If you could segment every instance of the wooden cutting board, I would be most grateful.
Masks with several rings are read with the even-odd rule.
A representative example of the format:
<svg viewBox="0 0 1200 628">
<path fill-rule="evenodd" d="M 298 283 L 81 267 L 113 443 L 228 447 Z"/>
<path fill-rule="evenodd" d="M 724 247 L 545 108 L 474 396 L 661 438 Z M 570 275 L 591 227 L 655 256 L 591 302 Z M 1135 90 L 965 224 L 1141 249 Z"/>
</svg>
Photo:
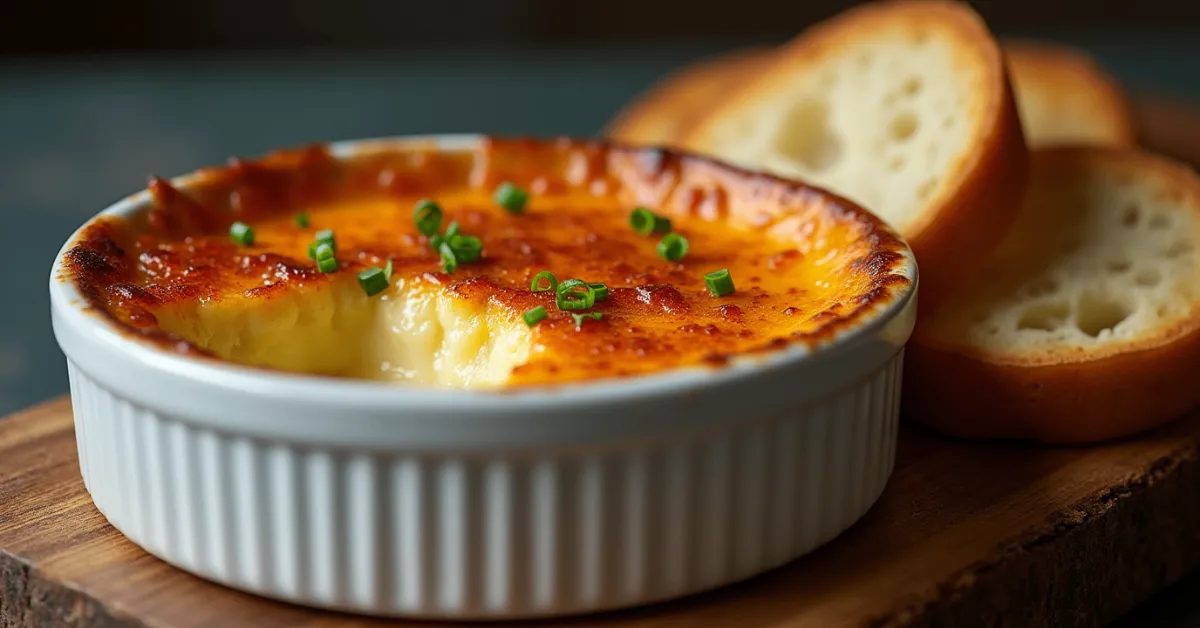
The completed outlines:
<svg viewBox="0 0 1200 628">
<path fill-rule="evenodd" d="M 824 549 L 765 576 L 709 594 L 650 608 L 542 625 L 622 628 L 708 625 L 745 627 L 818 626 L 968 626 L 983 625 L 1052 626 L 1091 625 L 1116 618 L 1200 563 L 1200 414 L 1138 439 L 1092 448 L 1054 448 L 958 442 L 910 427 L 903 430 L 895 472 L 882 498 L 864 519 Z M 236 592 L 186 574 L 144 553 L 113 529 L 91 503 L 79 476 L 69 403 L 64 398 L 0 421 L 0 627 L 65 626 L 369 626 L 385 622 L 305 609 Z"/>
<path fill-rule="evenodd" d="M 958 442 L 910 426 L 902 430 L 895 472 L 883 496 L 863 520 L 826 547 L 770 574 L 708 594 L 645 609 L 538 625 L 636 628 L 679 626 L 795 627 L 818 626 L 1075 626 L 1109 622 L 1200 565 L 1200 417 L 1199 413 L 1136 439 L 1096 447 L 1074 448 Z M 244 594 L 198 579 L 155 559 L 125 540 L 91 504 L 78 471 L 69 401 L 62 398 L 0 421 L 0 628 L 47 626 L 222 626 L 341 627 L 383 625 L 387 622 L 301 608 Z M 1200 116 L 1191 108 L 1164 101 L 1142 101 L 1137 104 L 1144 145 L 1200 165 Z"/>
</svg>

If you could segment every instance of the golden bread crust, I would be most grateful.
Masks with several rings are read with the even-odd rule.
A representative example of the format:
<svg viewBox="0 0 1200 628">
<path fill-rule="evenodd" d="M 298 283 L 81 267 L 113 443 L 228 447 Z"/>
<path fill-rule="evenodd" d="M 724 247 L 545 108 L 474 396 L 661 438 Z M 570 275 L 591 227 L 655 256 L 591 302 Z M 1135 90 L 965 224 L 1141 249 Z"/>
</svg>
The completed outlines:
<svg viewBox="0 0 1200 628">
<path fill-rule="evenodd" d="M 1093 58 L 1082 50 L 1066 45 L 1037 41 L 1013 39 L 1002 42 L 1023 121 L 1028 143 L 1033 147 L 1067 144 L 1096 144 L 1118 146 L 1132 146 L 1136 144 L 1136 125 L 1130 101 L 1118 81 Z"/>
<path fill-rule="evenodd" d="M 603 134 L 614 141 L 635 145 L 682 147 L 681 142 L 696 120 L 701 117 L 712 104 L 749 79 L 767 62 L 774 50 L 762 47 L 735 50 L 695 61 L 662 78 L 625 105 L 606 125 Z"/>
<path fill-rule="evenodd" d="M 1070 345 L 1054 347 L 1039 354 L 988 352 L 959 338 L 949 338 L 934 316 L 922 317 L 907 348 L 903 396 L 905 416 L 936 429 L 968 438 L 1018 438 L 1060 443 L 1096 442 L 1133 434 L 1168 422 L 1200 404 L 1200 390 L 1189 375 L 1200 371 L 1200 303 L 1192 301 L 1190 315 L 1133 338 L 1125 338 L 1093 348 Z M 1136 150 L 1100 147 L 1061 147 L 1036 152 L 1035 168 L 1063 171 L 1073 168 L 1094 168 L 1133 180 L 1155 179 L 1174 194 L 1179 206 L 1200 213 L 1200 178 L 1187 166 Z"/>
</svg>

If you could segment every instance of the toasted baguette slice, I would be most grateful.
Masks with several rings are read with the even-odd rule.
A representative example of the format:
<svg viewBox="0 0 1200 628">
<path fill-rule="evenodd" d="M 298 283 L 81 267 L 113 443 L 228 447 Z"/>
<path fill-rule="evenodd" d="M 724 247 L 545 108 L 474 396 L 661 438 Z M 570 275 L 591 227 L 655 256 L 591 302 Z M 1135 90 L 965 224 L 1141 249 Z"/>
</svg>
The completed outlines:
<svg viewBox="0 0 1200 628">
<path fill-rule="evenodd" d="M 1041 42 L 1014 40 L 1003 44 L 1027 142 L 1032 147 L 1073 144 L 1091 144 L 1121 146 L 1132 146 L 1136 143 L 1134 118 L 1131 106 L 1119 83 L 1085 52 L 1068 46 Z"/>
<path fill-rule="evenodd" d="M 999 46 L 979 16 L 964 3 L 929 0 L 903 0 L 862 5 L 816 26 L 781 48 L 768 66 L 703 115 L 683 139 L 680 146 L 746 167 L 810 181 L 860 203 L 897 229 L 910 243 L 920 264 L 922 303 L 933 301 L 968 278 L 1010 225 L 1027 179 L 1028 155 Z"/>
<path fill-rule="evenodd" d="M 603 134 L 614 141 L 638 145 L 674 146 L 694 123 L 712 104 L 750 78 L 770 58 L 771 48 L 741 49 L 702 59 L 686 65 L 656 82 L 624 106 L 606 125 Z"/>
<path fill-rule="evenodd" d="M 1035 152 L 1030 190 L 1016 223 L 990 261 L 981 281 L 921 317 L 906 358 L 904 402 L 908 417 L 961 436 L 1027 438 L 1053 442 L 1093 442 L 1117 437 L 1154 427 L 1200 404 L 1200 286 L 1200 178 L 1183 166 L 1136 150 L 1105 147 L 1065 147 Z"/>
</svg>

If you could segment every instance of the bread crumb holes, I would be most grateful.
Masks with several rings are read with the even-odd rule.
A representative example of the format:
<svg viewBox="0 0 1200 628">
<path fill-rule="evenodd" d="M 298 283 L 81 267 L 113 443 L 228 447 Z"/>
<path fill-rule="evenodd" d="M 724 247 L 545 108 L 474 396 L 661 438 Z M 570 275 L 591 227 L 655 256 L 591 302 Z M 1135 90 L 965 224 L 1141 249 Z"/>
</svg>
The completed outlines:
<svg viewBox="0 0 1200 628">
<path fill-rule="evenodd" d="M 1092 337 L 1099 337 L 1103 332 L 1112 330 L 1129 317 L 1132 313 L 1132 308 L 1121 302 L 1108 296 L 1094 292 L 1085 292 L 1080 295 L 1077 307 L 1076 325 L 1085 334 Z"/>
<path fill-rule="evenodd" d="M 834 165 L 840 158 L 842 148 L 839 139 L 833 132 L 829 124 L 829 103 L 818 99 L 798 101 L 789 109 L 776 137 L 774 148 L 782 156 L 798 162 L 812 171 L 823 171 Z"/>
<path fill-rule="evenodd" d="M 1031 306 L 1023 312 L 1017 323 L 1017 330 L 1028 330 L 1053 331 L 1059 329 L 1064 325 L 1069 314 L 1069 304 L 1064 301 L 1054 301 Z"/>
<path fill-rule="evenodd" d="M 1179 258 L 1193 251 L 1194 249 L 1193 245 L 1189 242 L 1185 241 L 1178 241 L 1173 244 L 1164 251 L 1165 256 L 1171 259 Z"/>
<path fill-rule="evenodd" d="M 1159 270 L 1152 268 L 1147 268 L 1137 272 L 1134 278 L 1135 282 L 1140 286 L 1147 287 L 1153 287 L 1159 285 L 1162 280 L 1162 275 Z"/>
<path fill-rule="evenodd" d="M 937 182 L 937 178 L 930 178 L 919 185 L 916 191 L 917 198 L 920 200 L 926 200 L 931 196 L 935 189 Z"/>
<path fill-rule="evenodd" d="M 1140 209 L 1135 205 L 1131 204 L 1124 209 L 1122 216 L 1122 224 L 1127 227 L 1132 228 L 1136 227 L 1140 223 L 1141 214 Z"/>
<path fill-rule="evenodd" d="M 910 77 L 905 80 L 902 86 L 902 90 L 904 94 L 910 97 L 918 95 L 921 91 L 923 87 L 923 81 L 918 77 Z"/>
<path fill-rule="evenodd" d="M 1050 295 L 1056 293 L 1059 288 L 1058 283 L 1053 278 L 1045 277 L 1037 279 L 1030 283 L 1026 289 L 1026 293 L 1033 298 Z"/>
<path fill-rule="evenodd" d="M 906 111 L 896 115 L 889 124 L 889 132 L 892 138 L 898 141 L 904 141 L 910 139 L 916 132 L 919 126 L 917 118 L 914 113 Z"/>
</svg>

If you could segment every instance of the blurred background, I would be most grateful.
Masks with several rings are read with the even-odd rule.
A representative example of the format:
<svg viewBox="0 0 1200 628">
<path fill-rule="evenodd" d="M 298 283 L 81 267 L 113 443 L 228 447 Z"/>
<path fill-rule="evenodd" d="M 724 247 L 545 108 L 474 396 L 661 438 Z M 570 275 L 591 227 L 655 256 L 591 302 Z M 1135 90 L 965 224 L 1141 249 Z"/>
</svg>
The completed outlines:
<svg viewBox="0 0 1200 628">
<path fill-rule="evenodd" d="M 51 335 L 46 284 L 50 262 L 72 230 L 107 204 L 143 186 L 147 174 L 174 175 L 236 155 L 253 155 L 284 145 L 379 135 L 446 132 L 592 135 L 627 100 L 665 73 L 697 57 L 748 44 L 784 41 L 808 25 L 856 3 L 825 0 L 447 0 L 438 1 L 328 0 L 113 0 L 78 4 L 44 0 L 8 3 L 0 12 L 0 212 L 6 244 L 0 271 L 5 324 L 0 325 L 0 415 L 67 391 L 64 361 Z M 1134 93 L 1200 100 L 1200 2 L 1173 0 L 1102 2 L 1094 0 L 988 0 L 972 2 L 999 35 L 1047 38 L 1075 44 L 1091 52 Z M 1128 625 L 1192 625 L 1200 615 L 1193 585 L 1183 593 L 1157 601 Z"/>
</svg>

